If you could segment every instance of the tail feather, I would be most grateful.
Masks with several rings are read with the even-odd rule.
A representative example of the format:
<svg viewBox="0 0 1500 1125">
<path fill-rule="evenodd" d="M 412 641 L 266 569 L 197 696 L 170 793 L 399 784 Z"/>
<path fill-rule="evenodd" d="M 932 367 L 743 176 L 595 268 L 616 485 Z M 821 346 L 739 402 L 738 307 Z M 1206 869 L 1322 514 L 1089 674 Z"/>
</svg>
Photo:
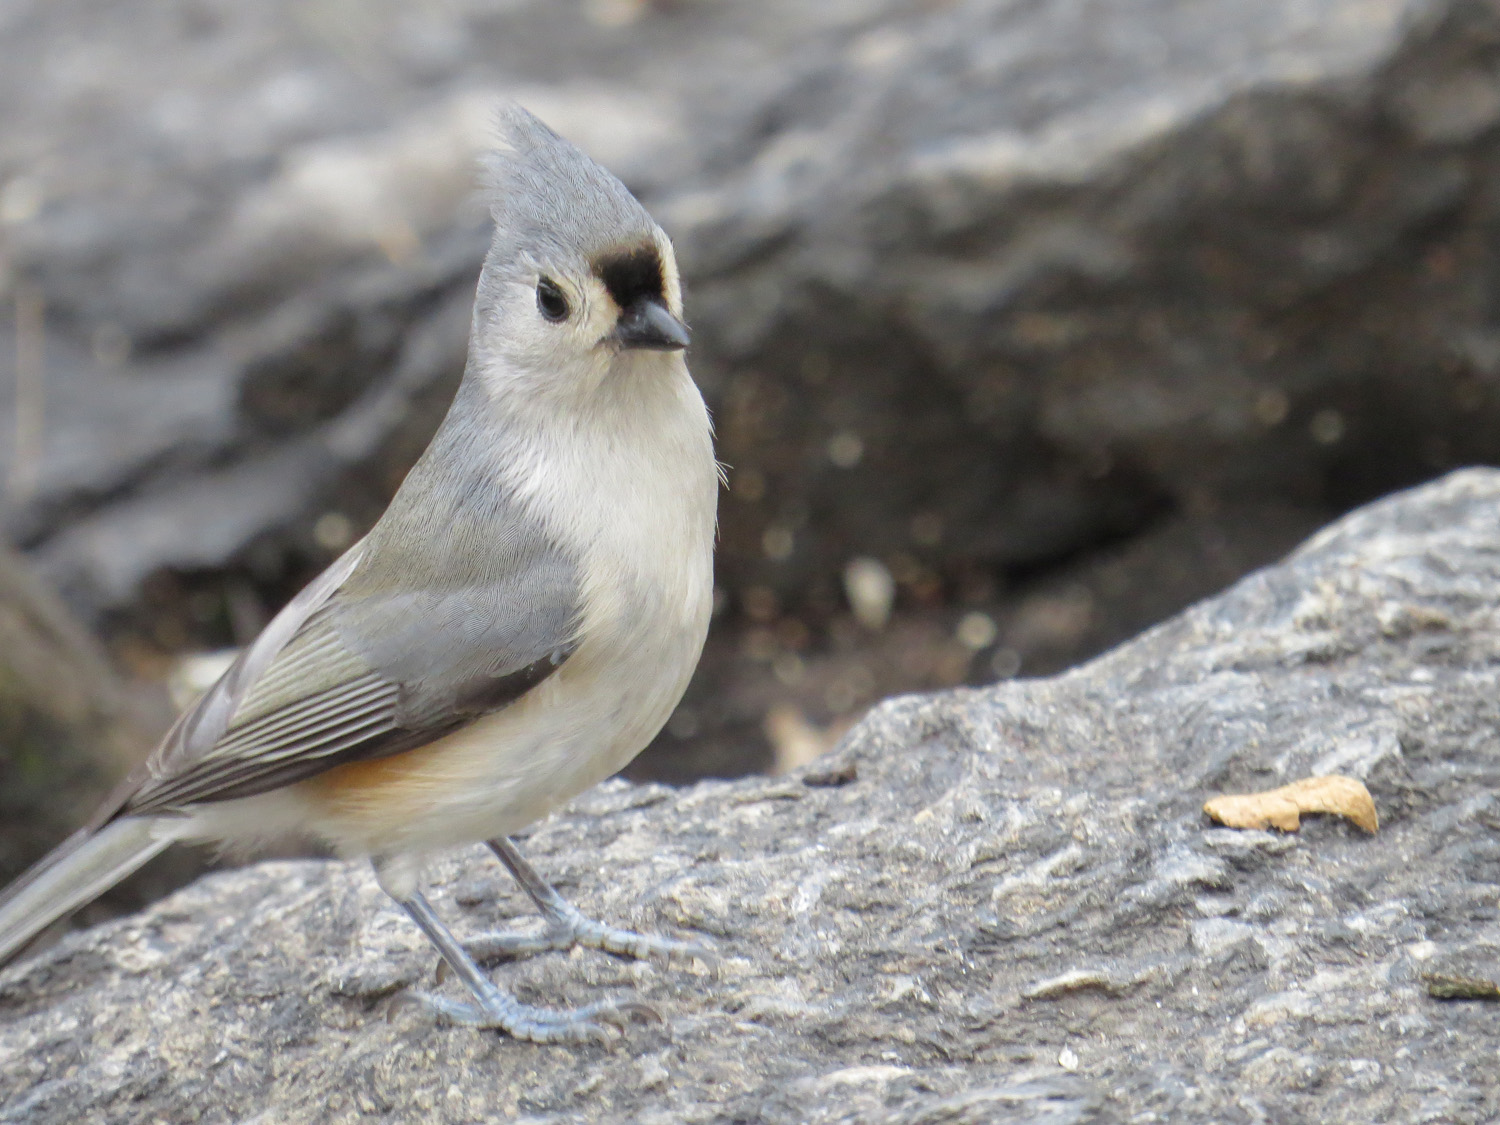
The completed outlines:
<svg viewBox="0 0 1500 1125">
<path fill-rule="evenodd" d="M 95 830 L 81 829 L 0 892 L 0 967 L 6 963 L 47 926 L 98 897 L 169 846 L 176 837 L 167 824 L 156 818 L 123 817 Z"/>
</svg>

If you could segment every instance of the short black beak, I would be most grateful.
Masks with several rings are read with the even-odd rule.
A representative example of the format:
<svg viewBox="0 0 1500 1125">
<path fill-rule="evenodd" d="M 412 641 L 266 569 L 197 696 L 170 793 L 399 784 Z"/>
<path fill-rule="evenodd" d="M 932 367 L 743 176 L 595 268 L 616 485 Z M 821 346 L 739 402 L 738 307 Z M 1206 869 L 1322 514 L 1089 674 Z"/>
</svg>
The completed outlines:
<svg viewBox="0 0 1500 1125">
<path fill-rule="evenodd" d="M 688 328 L 657 299 L 643 296 L 635 301 L 621 313 L 612 337 L 622 348 L 667 351 L 685 349 L 691 340 Z"/>
</svg>

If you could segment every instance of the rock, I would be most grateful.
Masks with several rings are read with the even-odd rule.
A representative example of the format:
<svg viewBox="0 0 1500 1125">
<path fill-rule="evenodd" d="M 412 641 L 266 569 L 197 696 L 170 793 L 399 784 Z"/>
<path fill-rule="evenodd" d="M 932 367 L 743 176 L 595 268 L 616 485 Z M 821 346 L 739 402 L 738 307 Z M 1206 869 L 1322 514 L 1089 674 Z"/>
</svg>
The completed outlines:
<svg viewBox="0 0 1500 1125">
<path fill-rule="evenodd" d="M 125 3 L 109 8 L 64 0 L 0 16 L 0 296 L 26 315 L 0 318 L 0 353 L 26 357 L 18 381 L 0 380 L 1 523 L 90 624 L 170 650 L 244 643 L 289 595 L 373 520 L 438 421 L 461 367 L 468 306 L 485 232 L 468 186 L 490 99 L 515 93 L 623 174 L 676 235 L 689 287 L 696 371 L 714 407 L 732 486 L 724 501 L 719 576 L 727 608 L 683 727 L 707 747 L 690 766 L 656 767 L 661 777 L 749 768 L 775 680 L 742 687 L 741 638 L 768 605 L 813 655 L 831 648 L 850 560 L 874 558 L 898 578 L 895 621 L 972 597 L 995 619 L 1031 612 L 1008 589 L 1083 566 L 1098 549 L 1266 505 L 1296 512 L 1299 527 L 1457 464 L 1500 459 L 1492 178 L 1500 94 L 1488 60 L 1500 17 L 1481 0 L 1258 0 L 1213 4 L 925 3 L 913 0 L 738 6 L 595 0 L 566 20 L 545 0 L 404 5 Z M 1069 664 L 1117 633 L 1066 622 L 1036 643 L 1004 645 L 1029 673 Z M 1180 535 L 1168 570 L 1218 571 L 1209 547 Z M 1145 590 L 1118 611 L 1132 624 L 1181 607 Z M 726 693 L 752 700 L 713 728 Z M 905 675 L 898 687 L 973 678 Z"/>
<path fill-rule="evenodd" d="M 0 887 L 74 830 L 117 781 L 149 751 L 171 721 L 165 698 L 150 685 L 126 678 L 114 667 L 107 654 L 20 556 L 0 545 Z M 153 864 L 85 910 L 79 919 L 96 920 L 139 907 L 197 874 L 204 866 L 185 853 Z"/>
<path fill-rule="evenodd" d="M 732 591 L 765 585 L 792 603 L 829 601 L 836 567 L 854 556 L 911 557 L 957 586 L 967 561 L 1004 575 L 1054 565 L 1109 538 L 1136 534 L 1168 513 L 1275 499 L 1334 512 L 1453 466 L 1500 457 L 1492 269 L 1488 162 L 1499 137 L 1500 89 L 1487 62 L 1500 21 L 1486 3 L 1292 2 L 1265 4 L 973 4 L 932 6 L 825 44 L 754 112 L 755 141 L 721 140 L 733 153 L 660 205 L 686 259 L 701 345 L 696 369 L 715 387 L 722 455 L 734 468 L 724 524 L 725 574 Z"/>
<path fill-rule="evenodd" d="M 244 633 L 374 516 L 434 424 L 462 361 L 463 325 L 484 232 L 466 189 L 490 96 L 517 93 L 623 173 L 677 235 L 692 299 L 694 363 L 715 407 L 733 486 L 724 506 L 721 576 L 733 610 L 764 589 L 816 625 L 838 610 L 845 564 L 866 555 L 955 588 L 976 571 L 1003 582 L 1147 527 L 1173 509 L 1276 500 L 1327 514 L 1455 464 L 1500 457 L 1490 169 L 1500 93 L 1486 60 L 1500 17 L 1478 0 L 1285 0 L 1212 5 L 930 4 L 909 0 L 731 6 L 600 0 L 568 20 L 543 0 L 408 7 L 125 3 L 104 13 L 79 0 L 10 12 L 0 53 L 0 207 L 10 288 L 46 307 L 46 426 L 39 444 L 0 454 L 23 465 L 4 523 L 86 614 L 156 633 L 167 647 Z M 140 57 L 174 57 L 182 67 L 139 67 Z"/>
<path fill-rule="evenodd" d="M 101 648 L 15 553 L 0 547 L 0 885 L 7 881 L 78 825 L 61 819 L 62 809 L 96 803 L 151 746 L 166 726 L 165 708 L 142 687 L 129 683 L 115 671 Z"/>
<path fill-rule="evenodd" d="M 486 1033 L 440 1028 L 396 997 L 432 974 L 433 955 L 360 865 L 279 862 L 208 877 L 140 915 L 80 934 L 0 975 L 0 1121 L 355 1120 L 978 1122 L 1489 1120 L 1500 1094 L 1492 1050 L 1500 1009 L 1482 1000 L 1435 999 L 1428 979 L 1497 980 L 1500 882 L 1500 702 L 1500 470 L 1471 470 L 1363 509 L 1320 533 L 1291 557 L 1084 667 L 1058 677 L 886 702 L 805 776 L 702 783 L 685 791 L 609 782 L 536 828 L 525 845 L 542 870 L 585 909 L 618 922 L 710 937 L 723 955 L 719 968 L 631 966 L 598 955 L 548 956 L 497 971 L 525 996 L 564 1004 L 633 991 L 662 1010 L 666 1024 L 634 1027 L 616 1048 L 535 1048 Z M 1297 835 L 1215 828 L 1201 813 L 1203 799 L 1335 772 L 1363 780 L 1378 803 L 1382 828 L 1373 837 L 1337 818 L 1308 818 Z M 439 906 L 469 933 L 527 911 L 497 865 L 472 852 L 444 857 L 432 873 Z"/>
</svg>

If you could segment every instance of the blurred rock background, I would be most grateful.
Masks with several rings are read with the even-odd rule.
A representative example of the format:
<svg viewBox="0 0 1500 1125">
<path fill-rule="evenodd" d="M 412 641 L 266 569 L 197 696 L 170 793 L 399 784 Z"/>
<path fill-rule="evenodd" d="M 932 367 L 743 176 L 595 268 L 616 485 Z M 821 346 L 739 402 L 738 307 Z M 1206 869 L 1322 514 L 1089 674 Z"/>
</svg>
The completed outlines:
<svg viewBox="0 0 1500 1125">
<path fill-rule="evenodd" d="M 0 21 L 0 526 L 42 587 L 106 646 L 115 667 L 78 647 L 48 682 L 99 683 L 140 713 L 124 742 L 145 743 L 165 712 L 150 701 L 187 656 L 245 643 L 291 594 L 374 520 L 436 425 L 459 375 L 486 218 L 473 197 L 473 160 L 495 98 L 514 95 L 623 176 L 677 240 L 695 335 L 691 363 L 715 413 L 730 484 L 721 504 L 720 608 L 703 666 L 676 717 L 631 772 L 668 781 L 781 768 L 815 754 L 876 699 L 896 692 L 1052 672 L 1108 647 L 1279 554 L 1341 510 L 1460 464 L 1500 460 L 1500 5 L 1473 0 L 834 0 L 818 4 L 713 0 L 2 0 Z M 7 876 L 109 784 L 123 754 L 86 708 L 54 742 L 88 749 L 53 757 L 0 738 Z M 30 730 L 57 705 L 25 698 L 4 705 Z M 7 640 L 0 668 L 31 659 Z"/>
</svg>

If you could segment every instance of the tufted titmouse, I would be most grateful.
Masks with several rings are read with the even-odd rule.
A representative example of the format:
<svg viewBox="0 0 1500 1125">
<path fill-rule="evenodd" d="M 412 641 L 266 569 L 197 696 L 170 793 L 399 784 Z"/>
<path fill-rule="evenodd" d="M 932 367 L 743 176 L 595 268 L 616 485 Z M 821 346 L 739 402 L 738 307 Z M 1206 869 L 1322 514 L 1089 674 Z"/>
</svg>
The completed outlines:
<svg viewBox="0 0 1500 1125">
<path fill-rule="evenodd" d="M 570 1011 L 527 1007 L 496 986 L 439 919 L 417 887 L 421 855 L 442 847 L 486 841 L 542 911 L 549 926 L 543 935 L 496 935 L 477 944 L 482 959 L 582 944 L 633 957 L 697 951 L 687 943 L 609 928 L 582 916 L 543 881 L 506 837 L 628 763 L 660 729 L 681 696 L 699 657 L 710 617 L 718 472 L 706 407 L 685 365 L 680 281 L 669 239 L 621 183 L 523 109 L 501 110 L 496 150 L 485 161 L 495 233 L 479 279 L 466 371 L 445 421 L 375 527 L 286 606 L 85 827 L 0 894 L 0 964 L 53 921 L 96 897 L 176 840 L 302 840 L 373 861 L 380 884 L 405 909 L 472 993 L 472 1002 L 423 997 L 446 1018 L 548 1043 L 600 1038 L 605 1023 L 646 1012 L 639 1004 L 605 1002 Z"/>
</svg>

